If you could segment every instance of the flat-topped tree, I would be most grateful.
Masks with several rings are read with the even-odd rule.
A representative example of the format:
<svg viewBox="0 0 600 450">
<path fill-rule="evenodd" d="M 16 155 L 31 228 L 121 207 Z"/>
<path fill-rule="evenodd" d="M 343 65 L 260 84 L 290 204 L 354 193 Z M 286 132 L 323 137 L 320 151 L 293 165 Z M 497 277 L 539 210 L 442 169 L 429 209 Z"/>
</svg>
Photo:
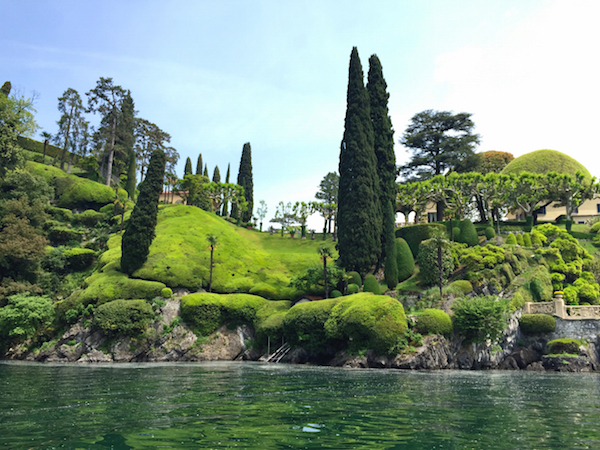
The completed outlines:
<svg viewBox="0 0 600 450">
<path fill-rule="evenodd" d="M 377 160 L 373 147 L 373 129 L 370 114 L 369 97 L 364 84 L 362 67 L 356 47 L 354 47 L 350 58 L 345 129 L 341 145 L 339 168 L 339 187 L 337 220 L 338 236 L 338 246 L 341 265 L 347 270 L 354 270 L 365 275 L 377 262 L 381 253 L 381 211 L 379 201 L 379 180 L 377 174 Z"/>
<path fill-rule="evenodd" d="M 86 93 L 88 97 L 88 112 L 97 112 L 103 115 L 102 122 L 103 128 L 106 128 L 107 133 L 104 137 L 108 148 L 108 158 L 106 174 L 106 185 L 110 186 L 112 174 L 112 169 L 115 147 L 115 138 L 118 118 L 120 111 L 121 103 L 125 94 L 125 90 L 122 87 L 114 85 L 112 78 L 106 78 L 100 77 L 95 88 Z"/>
</svg>

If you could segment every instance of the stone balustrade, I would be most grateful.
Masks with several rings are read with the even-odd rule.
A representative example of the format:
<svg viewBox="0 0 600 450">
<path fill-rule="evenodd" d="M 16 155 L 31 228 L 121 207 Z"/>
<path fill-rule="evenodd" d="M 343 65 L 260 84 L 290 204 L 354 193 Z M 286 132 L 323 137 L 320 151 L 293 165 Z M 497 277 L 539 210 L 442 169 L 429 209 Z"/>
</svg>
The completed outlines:
<svg viewBox="0 0 600 450">
<path fill-rule="evenodd" d="M 564 320 L 572 320 L 593 319 L 600 320 L 600 305 L 565 305 L 562 295 L 557 295 L 551 302 L 526 302 L 523 308 L 523 313 L 528 314 L 547 314 L 556 316 Z"/>
</svg>

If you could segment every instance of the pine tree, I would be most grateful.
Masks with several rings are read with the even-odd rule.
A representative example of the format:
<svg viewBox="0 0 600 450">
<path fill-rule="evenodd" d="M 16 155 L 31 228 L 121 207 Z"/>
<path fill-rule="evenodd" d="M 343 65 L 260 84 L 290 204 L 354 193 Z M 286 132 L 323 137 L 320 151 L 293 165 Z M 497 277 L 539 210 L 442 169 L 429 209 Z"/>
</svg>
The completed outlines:
<svg viewBox="0 0 600 450">
<path fill-rule="evenodd" d="M 196 171 L 196 175 L 202 175 L 203 162 L 202 159 L 202 154 L 199 154 L 197 161 Z"/>
<path fill-rule="evenodd" d="M 346 270 L 355 270 L 365 275 L 378 260 L 381 252 L 381 212 L 379 204 L 379 183 L 377 173 L 377 160 L 373 148 L 374 140 L 370 114 L 368 94 L 364 84 L 362 68 L 356 46 L 351 52 L 347 98 L 347 110 L 345 120 L 345 129 L 341 147 L 339 169 L 340 178 L 339 183 L 338 210 L 337 220 L 339 241 L 338 246 L 341 264 Z"/>
<path fill-rule="evenodd" d="M 157 222 L 158 204 L 160 194 L 162 190 L 166 159 L 163 150 L 155 150 L 151 156 L 146 176 L 140 187 L 140 192 L 137 203 L 126 226 L 122 239 L 122 247 L 121 270 L 130 275 L 142 266 L 147 258 L 150 246 L 155 236 L 155 227 Z"/>
<path fill-rule="evenodd" d="M 228 215 L 228 203 L 226 200 L 223 205 L 222 214 L 220 214 L 224 217 L 227 217 Z M 225 183 L 228 184 L 229 184 L 230 180 L 230 164 L 228 164 L 228 167 L 226 175 Z"/>
<path fill-rule="evenodd" d="M 214 169 L 212 181 L 218 183 L 220 183 L 221 179 L 220 172 L 218 166 L 215 166 L 215 169 Z"/>
<path fill-rule="evenodd" d="M 191 159 L 188 157 L 186 160 L 186 162 L 184 170 L 184 177 L 187 175 L 191 175 L 193 174 L 192 170 L 192 166 Z"/>
<path fill-rule="evenodd" d="M 244 143 L 237 180 L 237 184 L 244 188 L 244 196 L 248 205 L 248 209 L 243 212 L 242 220 L 246 222 L 250 221 L 252 217 L 253 207 L 253 181 L 252 174 L 251 151 L 251 146 L 249 142 Z"/>
<path fill-rule="evenodd" d="M 398 283 L 398 270 L 396 256 L 395 233 L 395 201 L 397 192 L 396 181 L 396 163 L 393 145 L 393 131 L 391 121 L 388 112 L 388 100 L 387 85 L 383 77 L 381 64 L 379 58 L 373 54 L 369 60 L 369 68 L 367 90 L 369 95 L 370 113 L 374 134 L 374 151 L 377 158 L 377 172 L 379 179 L 379 198 L 381 209 L 382 232 L 381 239 L 382 251 L 380 259 L 380 263 L 384 262 L 384 271 L 386 283 L 389 289 L 394 289 Z"/>
</svg>

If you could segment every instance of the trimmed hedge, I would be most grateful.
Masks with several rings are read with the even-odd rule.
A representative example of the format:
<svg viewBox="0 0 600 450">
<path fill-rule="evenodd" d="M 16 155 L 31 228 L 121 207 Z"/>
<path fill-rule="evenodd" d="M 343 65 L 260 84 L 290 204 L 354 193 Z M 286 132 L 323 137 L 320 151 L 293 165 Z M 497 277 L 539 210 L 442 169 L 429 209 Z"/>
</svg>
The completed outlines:
<svg viewBox="0 0 600 450">
<path fill-rule="evenodd" d="M 496 236 L 496 233 L 493 227 L 489 226 L 485 228 L 485 235 L 486 239 L 490 240 Z"/>
<path fill-rule="evenodd" d="M 357 284 L 353 283 L 352 283 L 348 285 L 347 290 L 347 291 L 349 295 L 358 293 L 359 291 L 360 293 L 360 288 Z"/>
<path fill-rule="evenodd" d="M 374 275 L 370 274 L 365 277 L 363 288 L 363 292 L 370 292 L 376 295 L 380 295 L 380 287 L 378 282 Z"/>
<path fill-rule="evenodd" d="M 173 292 L 171 288 L 167 287 L 161 290 L 161 297 L 166 298 L 172 298 L 173 294 Z"/>
<path fill-rule="evenodd" d="M 74 225 L 82 225 L 90 228 L 94 227 L 99 223 L 105 219 L 105 214 L 96 211 L 92 209 L 90 209 L 80 213 L 74 215 L 72 221 Z"/>
<path fill-rule="evenodd" d="M 460 243 L 464 243 L 471 247 L 478 245 L 479 241 L 476 229 L 472 222 L 468 218 L 459 222 L 460 233 L 457 239 L 455 236 L 455 240 Z"/>
<path fill-rule="evenodd" d="M 351 277 L 352 282 L 360 287 L 363 284 L 362 279 L 359 273 L 355 271 L 351 271 L 346 274 Z"/>
<path fill-rule="evenodd" d="M 562 339 L 557 339 L 547 342 L 546 347 L 546 354 L 560 354 L 565 353 L 574 354 L 578 354 L 581 343 L 579 340 L 575 339 L 564 338 Z"/>
<path fill-rule="evenodd" d="M 405 281 L 413 275 L 415 268 L 415 261 L 411 250 L 405 239 L 401 238 L 396 238 L 396 253 L 397 257 L 398 277 L 399 282 Z"/>
<path fill-rule="evenodd" d="M 63 251 L 63 255 L 66 259 L 67 264 L 70 269 L 74 271 L 81 271 L 86 269 L 94 263 L 95 259 L 95 251 L 91 249 L 77 248 L 71 248 Z"/>
<path fill-rule="evenodd" d="M 52 246 L 57 246 L 64 245 L 72 241 L 81 242 L 83 238 L 83 232 L 62 226 L 52 226 L 48 231 L 47 237 L 50 242 Z"/>
<path fill-rule="evenodd" d="M 94 325 L 108 334 L 113 335 L 121 335 L 134 336 L 144 332 L 154 318 L 154 312 L 150 304 L 143 300 L 116 300 L 104 304 L 95 309 L 94 318 Z"/>
<path fill-rule="evenodd" d="M 430 334 L 439 334 L 448 337 L 453 333 L 453 325 L 450 316 L 445 312 L 439 309 L 425 309 L 417 318 L 415 326 L 416 331 L 423 335 Z"/>
<path fill-rule="evenodd" d="M 523 332 L 527 334 L 533 334 L 549 332 L 554 331 L 556 327 L 556 322 L 554 317 L 546 314 L 523 314 L 519 320 L 519 324 Z"/>
<path fill-rule="evenodd" d="M 467 294 L 473 292 L 473 287 L 470 281 L 466 280 L 454 280 L 448 287 L 448 289 L 453 291 L 455 290 L 463 294 Z"/>
<path fill-rule="evenodd" d="M 509 245 L 515 245 L 517 244 L 517 240 L 514 234 L 512 233 L 510 233 L 507 238 L 506 240 L 506 244 Z"/>
<path fill-rule="evenodd" d="M 325 330 L 325 324 L 329 318 L 332 310 L 337 303 L 346 297 L 341 297 L 336 299 L 330 299 L 294 305 L 283 317 L 283 329 L 286 340 L 293 345 L 300 345 L 312 351 L 321 352 L 329 337 Z M 361 294 L 356 294 L 355 297 Z"/>
<path fill-rule="evenodd" d="M 419 245 L 422 241 L 430 238 L 433 229 L 437 228 L 441 230 L 445 231 L 446 227 L 443 223 L 429 223 L 425 224 L 420 224 L 403 227 L 396 229 L 396 238 L 402 238 L 406 241 L 410 248 L 415 260 L 417 258 L 419 251 Z"/>
</svg>

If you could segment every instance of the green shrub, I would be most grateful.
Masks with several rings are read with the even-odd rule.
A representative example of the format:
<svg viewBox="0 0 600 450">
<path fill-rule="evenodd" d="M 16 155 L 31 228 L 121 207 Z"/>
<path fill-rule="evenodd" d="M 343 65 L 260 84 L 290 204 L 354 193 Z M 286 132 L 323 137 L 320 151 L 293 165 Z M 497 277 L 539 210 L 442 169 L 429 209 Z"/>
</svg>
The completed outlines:
<svg viewBox="0 0 600 450">
<path fill-rule="evenodd" d="M 531 232 L 531 239 L 532 245 L 536 247 L 540 247 L 543 245 L 542 241 L 540 237 L 540 233 Z"/>
<path fill-rule="evenodd" d="M 342 294 L 341 292 L 337 290 L 333 290 L 331 293 L 331 298 L 338 298 L 342 296 Z"/>
<path fill-rule="evenodd" d="M 340 298 L 333 307 L 324 325 L 327 337 L 338 339 L 347 339 L 351 350 L 372 349 L 378 354 L 389 354 L 396 350 L 400 340 L 404 335 L 407 328 L 406 317 L 401 303 L 391 297 L 374 295 L 365 293 L 353 296 Z"/>
<path fill-rule="evenodd" d="M 359 286 L 359 287 L 362 286 L 362 279 L 359 273 L 355 271 L 351 271 L 346 274 L 351 277 L 351 282 Z"/>
<path fill-rule="evenodd" d="M 396 253 L 397 257 L 398 277 L 399 282 L 405 281 L 407 279 L 411 277 L 414 272 L 415 267 L 415 263 L 412 251 L 410 249 L 406 241 L 402 238 L 396 238 Z"/>
<path fill-rule="evenodd" d="M 529 289 L 535 301 L 548 301 L 552 299 L 553 290 L 552 279 L 549 273 L 547 268 L 543 266 L 539 266 L 535 271 L 534 275 L 529 284 Z"/>
<path fill-rule="evenodd" d="M 457 293 L 466 294 L 470 293 L 473 291 L 473 287 L 471 283 L 467 280 L 454 280 L 448 287 L 449 290 L 456 291 Z"/>
<path fill-rule="evenodd" d="M 527 334 L 535 334 L 549 332 L 554 331 L 556 327 L 556 322 L 554 317 L 550 315 L 544 314 L 523 314 L 519 320 L 519 324 L 522 330 Z"/>
<path fill-rule="evenodd" d="M 294 305 L 285 315 L 283 319 L 283 329 L 286 340 L 293 345 L 301 345 L 312 351 L 320 352 L 323 348 L 329 338 L 325 331 L 325 324 L 329 318 L 331 311 L 338 302 L 346 297 L 341 297 L 336 299 L 330 299 Z"/>
<path fill-rule="evenodd" d="M 533 246 L 530 233 L 525 233 L 523 236 L 523 238 L 524 246 L 529 248 Z"/>
<path fill-rule="evenodd" d="M 437 309 L 426 309 L 418 316 L 415 326 L 416 331 L 423 335 L 430 334 L 439 334 L 448 337 L 453 333 L 453 325 L 450 316 L 444 311 Z"/>
<path fill-rule="evenodd" d="M 172 298 L 173 294 L 172 288 L 166 287 L 161 290 L 161 297 L 166 298 Z"/>
<path fill-rule="evenodd" d="M 445 231 L 445 226 L 441 223 L 429 223 L 427 224 L 419 224 L 398 228 L 396 231 L 396 237 L 405 239 L 412 252 L 414 259 L 417 259 L 419 251 L 419 245 L 421 241 L 429 239 L 431 236 L 432 229 L 438 228 Z"/>
<path fill-rule="evenodd" d="M 374 275 L 370 274 L 365 277 L 363 288 L 363 292 L 370 292 L 376 295 L 380 295 L 380 287 L 378 282 Z"/>
<path fill-rule="evenodd" d="M 438 249 L 431 240 L 427 240 L 420 243 L 419 256 L 416 258 L 419 265 L 419 275 L 423 284 L 427 286 L 436 285 L 438 282 Z M 443 280 L 447 280 L 454 269 L 454 259 L 451 250 L 447 247 L 442 249 L 442 274 Z"/>
<path fill-rule="evenodd" d="M 105 219 L 105 215 L 100 212 L 90 209 L 79 214 L 75 214 L 72 220 L 73 224 L 78 225 L 82 225 L 89 228 L 92 228 Z"/>
<path fill-rule="evenodd" d="M 516 245 L 517 243 L 517 241 L 515 235 L 512 233 L 510 233 L 507 238 L 506 240 L 506 244 L 509 245 Z"/>
<path fill-rule="evenodd" d="M 99 306 L 95 311 L 94 316 L 94 326 L 102 330 L 110 335 L 119 335 L 134 336 L 144 332 L 154 318 L 154 313 L 151 305 L 144 300 L 115 300 Z"/>
<path fill-rule="evenodd" d="M 493 239 L 496 235 L 496 233 L 493 227 L 489 226 L 485 228 L 485 236 L 487 240 Z"/>
<path fill-rule="evenodd" d="M 479 242 L 476 229 L 472 222 L 468 218 L 459 222 L 460 233 L 458 238 L 454 237 L 457 242 L 464 243 L 471 247 L 478 245 Z"/>
<path fill-rule="evenodd" d="M 66 227 L 62 226 L 52 226 L 48 231 L 47 235 L 51 245 L 56 246 L 64 245 L 70 242 L 81 242 L 83 238 L 83 233 L 79 231 Z"/>
<path fill-rule="evenodd" d="M 47 207 L 47 212 L 58 221 L 69 223 L 73 220 L 73 214 L 71 210 L 65 208 L 61 208 L 52 206 Z"/>
<path fill-rule="evenodd" d="M 360 291 L 360 287 L 356 284 L 353 283 L 349 284 L 347 290 L 349 295 L 358 293 Z"/>
<path fill-rule="evenodd" d="M 307 294 L 320 295 L 324 295 L 324 268 L 322 264 L 317 264 L 307 268 L 303 273 L 291 279 L 290 286 L 299 291 Z M 336 287 L 345 276 L 345 270 L 335 265 L 328 265 L 327 269 L 328 287 L 330 289 Z M 274 290 L 268 292 L 272 299 L 275 294 Z"/>
<path fill-rule="evenodd" d="M 519 234 L 516 235 L 516 240 L 518 245 L 523 246 L 524 246 L 524 242 L 523 235 L 519 233 Z"/>
<path fill-rule="evenodd" d="M 27 292 L 25 293 L 8 296 L 6 305 L 0 308 L 0 337 L 9 338 L 19 338 L 24 339 L 32 337 L 37 330 L 50 324 L 54 316 L 54 308 L 52 302 L 49 298 L 41 296 L 32 296 Z M 0 348 L 2 342 L 0 338 Z"/>
<path fill-rule="evenodd" d="M 257 295 L 266 299 L 278 299 L 278 294 L 276 288 L 272 286 L 267 283 L 261 282 L 253 286 L 249 291 L 250 294 Z"/>
<path fill-rule="evenodd" d="M 506 313 L 508 305 L 505 300 L 498 300 L 493 296 L 478 296 L 480 297 L 464 298 L 456 300 L 452 307 L 454 314 L 454 328 L 460 335 L 464 336 L 467 343 L 476 342 L 483 342 L 488 339 L 495 341 L 502 335 L 506 322 Z"/>
<path fill-rule="evenodd" d="M 546 347 L 546 354 L 558 354 L 565 353 L 574 354 L 578 354 L 581 343 L 578 339 L 572 339 L 565 338 L 561 339 L 557 339 L 547 342 Z"/>
<path fill-rule="evenodd" d="M 88 268 L 94 263 L 95 259 L 95 251 L 90 249 L 76 248 L 71 248 L 65 250 L 62 252 L 66 260 L 66 263 L 69 268 L 74 271 L 80 271 L 84 270 Z"/>
<path fill-rule="evenodd" d="M 453 236 L 452 236 L 454 241 L 458 242 L 458 241 L 460 237 L 461 231 L 460 227 L 456 226 L 457 227 L 453 227 L 452 230 Z"/>
</svg>

